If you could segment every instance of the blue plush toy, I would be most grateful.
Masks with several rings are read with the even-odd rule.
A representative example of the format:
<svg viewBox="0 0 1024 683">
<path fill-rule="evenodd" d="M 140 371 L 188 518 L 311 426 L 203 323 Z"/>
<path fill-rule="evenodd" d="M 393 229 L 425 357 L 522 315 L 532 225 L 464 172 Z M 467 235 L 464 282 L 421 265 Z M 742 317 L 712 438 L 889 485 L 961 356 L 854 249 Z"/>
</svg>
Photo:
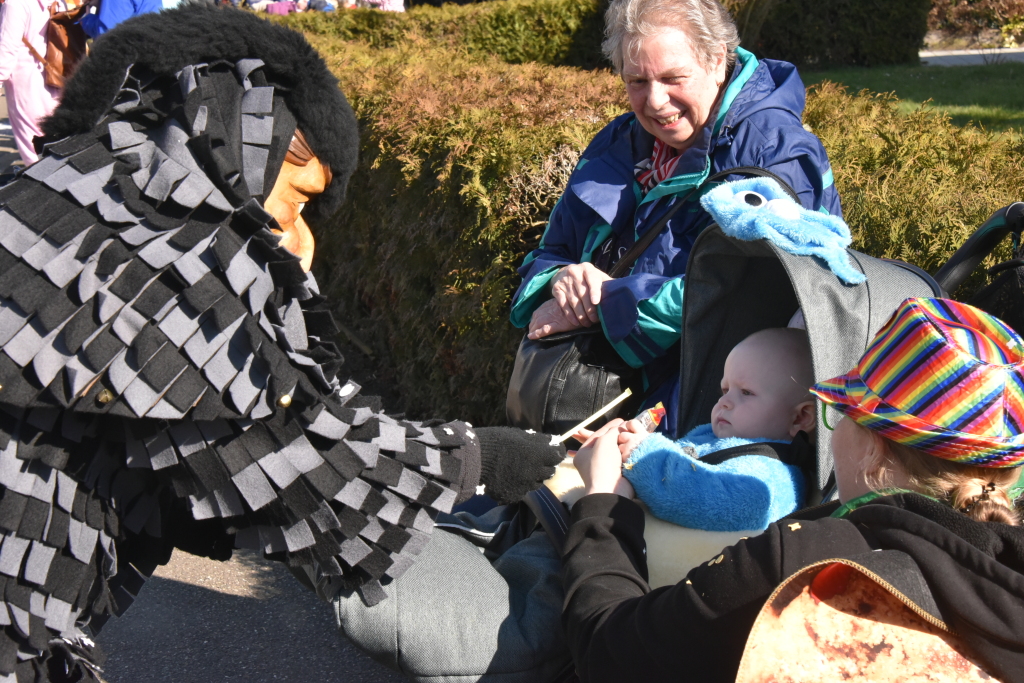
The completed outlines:
<svg viewBox="0 0 1024 683">
<path fill-rule="evenodd" d="M 718 185 L 701 198 L 701 203 L 726 234 L 741 240 L 767 239 L 791 254 L 816 256 L 824 260 L 835 275 L 848 284 L 859 284 L 865 280 L 865 275 L 854 268 L 846 251 L 851 242 L 851 233 L 845 222 L 834 216 L 803 208 L 784 192 L 777 182 L 769 178 L 758 177 Z"/>
<path fill-rule="evenodd" d="M 804 477 L 798 468 L 764 456 L 742 455 L 716 465 L 701 462 L 699 458 L 720 450 L 771 440 L 767 439 L 715 438 L 710 423 L 696 427 L 680 440 L 674 442 L 660 434 L 649 435 L 634 449 L 625 465 L 623 474 L 633 486 L 638 496 L 656 517 L 690 528 L 717 531 L 763 530 L 771 523 L 803 506 Z"/>
</svg>

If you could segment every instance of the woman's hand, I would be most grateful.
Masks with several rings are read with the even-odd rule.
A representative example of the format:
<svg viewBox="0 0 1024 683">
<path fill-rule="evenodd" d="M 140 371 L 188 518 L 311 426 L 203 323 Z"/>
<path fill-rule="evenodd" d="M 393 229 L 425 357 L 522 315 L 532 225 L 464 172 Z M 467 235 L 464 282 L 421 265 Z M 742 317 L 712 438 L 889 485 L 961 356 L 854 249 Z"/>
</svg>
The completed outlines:
<svg viewBox="0 0 1024 683">
<path fill-rule="evenodd" d="M 617 433 L 617 443 L 623 464 L 627 461 L 634 448 L 650 434 L 639 420 L 634 419 L 620 424 Z M 589 441 L 596 433 L 587 429 L 581 429 L 571 436 L 582 444 Z"/>
<path fill-rule="evenodd" d="M 608 274 L 602 271 L 589 262 L 565 266 L 552 278 L 551 285 L 552 299 L 557 302 L 564 316 L 568 319 L 575 319 L 579 326 L 588 327 L 600 321 L 597 308 L 601 300 L 601 287 L 603 282 L 611 279 Z"/>
<path fill-rule="evenodd" d="M 539 306 L 532 315 L 528 330 L 528 339 L 538 339 L 550 335 L 575 329 L 580 326 L 575 317 L 566 318 L 555 300 L 549 299 Z"/>
<path fill-rule="evenodd" d="M 538 339 L 553 334 L 591 326 L 599 321 L 597 307 L 601 299 L 601 283 L 611 278 L 605 273 L 589 263 L 569 265 L 563 268 L 552 278 L 551 285 L 552 298 L 537 308 L 531 318 L 528 333 L 529 339 Z"/>
<path fill-rule="evenodd" d="M 597 493 L 614 493 L 630 499 L 636 495 L 631 485 L 621 474 L 622 460 L 617 443 L 619 426 L 624 423 L 620 418 L 611 421 L 593 434 L 578 451 L 574 459 L 574 464 L 584 483 L 586 495 Z"/>
</svg>

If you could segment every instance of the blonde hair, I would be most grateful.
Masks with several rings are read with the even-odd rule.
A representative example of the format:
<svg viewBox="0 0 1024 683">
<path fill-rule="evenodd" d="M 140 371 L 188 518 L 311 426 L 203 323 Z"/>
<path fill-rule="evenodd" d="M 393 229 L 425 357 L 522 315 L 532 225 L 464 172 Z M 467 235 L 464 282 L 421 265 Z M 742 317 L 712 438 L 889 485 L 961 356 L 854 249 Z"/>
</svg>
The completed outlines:
<svg viewBox="0 0 1024 683">
<path fill-rule="evenodd" d="M 1015 526 L 1020 525 L 1020 517 L 1008 493 L 1021 476 L 1021 468 L 986 468 L 962 464 L 938 458 L 920 450 L 889 440 L 872 431 L 868 430 L 879 441 L 878 456 L 865 473 L 865 480 L 872 489 L 877 490 L 892 486 L 895 482 L 894 465 L 903 471 L 912 489 L 940 500 L 977 521 L 1002 523 Z M 854 422 L 858 429 L 867 428 Z"/>
<path fill-rule="evenodd" d="M 637 53 L 644 39 L 666 28 L 677 28 L 688 35 L 700 65 L 706 70 L 710 70 L 724 43 L 726 50 L 727 67 L 731 69 L 736 59 L 735 51 L 741 42 L 735 23 L 727 10 L 716 0 L 612 0 L 605 14 L 605 39 L 602 44 L 602 52 L 612 63 L 616 73 L 622 72 L 625 50 L 633 54 Z"/>
</svg>

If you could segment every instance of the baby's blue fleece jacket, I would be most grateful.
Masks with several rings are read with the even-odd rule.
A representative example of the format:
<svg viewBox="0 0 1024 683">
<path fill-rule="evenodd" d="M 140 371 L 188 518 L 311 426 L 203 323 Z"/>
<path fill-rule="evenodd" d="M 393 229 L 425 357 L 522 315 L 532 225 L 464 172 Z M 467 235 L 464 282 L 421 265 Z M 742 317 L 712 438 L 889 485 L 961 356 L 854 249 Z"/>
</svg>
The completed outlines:
<svg viewBox="0 0 1024 683">
<path fill-rule="evenodd" d="M 804 477 L 798 468 L 764 456 L 742 455 L 717 465 L 705 464 L 698 458 L 720 450 L 771 440 L 714 437 L 710 423 L 695 428 L 676 442 L 656 433 L 646 438 L 635 448 L 625 465 L 623 474 L 633 486 L 638 496 L 656 517 L 690 528 L 717 531 L 763 530 L 771 523 L 802 507 L 804 495 Z"/>
</svg>

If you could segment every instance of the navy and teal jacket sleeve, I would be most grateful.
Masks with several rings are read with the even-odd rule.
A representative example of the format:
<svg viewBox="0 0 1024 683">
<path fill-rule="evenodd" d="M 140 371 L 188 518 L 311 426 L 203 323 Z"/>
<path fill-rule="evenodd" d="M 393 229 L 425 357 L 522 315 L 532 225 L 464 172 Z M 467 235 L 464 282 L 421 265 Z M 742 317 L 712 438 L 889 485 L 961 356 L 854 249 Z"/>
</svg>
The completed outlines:
<svg viewBox="0 0 1024 683">
<path fill-rule="evenodd" d="M 660 434 L 653 434 L 642 441 L 634 450 L 624 467 L 623 474 L 633 486 L 639 499 L 645 503 L 656 517 L 688 528 L 712 531 L 734 531 L 763 530 L 771 523 L 799 509 L 803 504 L 804 477 L 798 468 L 767 457 L 756 455 L 741 455 L 716 465 L 705 463 L 695 456 L 699 451 L 691 446 L 687 453 L 687 440 L 673 441 Z M 740 445 L 749 440 L 729 439 L 715 439 L 712 452 Z"/>
<path fill-rule="evenodd" d="M 630 114 L 618 118 L 598 133 L 581 156 L 563 194 L 552 211 L 538 248 L 528 254 L 518 272 L 524 280 L 513 298 L 511 321 L 516 327 L 526 327 L 534 310 L 550 296 L 550 280 L 558 270 L 567 265 L 592 261 L 595 250 L 613 234 L 613 223 L 621 231 L 630 220 L 638 195 L 632 175 L 632 155 L 629 134 L 634 116 Z"/>
<path fill-rule="evenodd" d="M 515 327 L 527 327 L 534 310 L 550 296 L 550 281 L 561 268 L 568 265 L 587 261 L 586 254 L 594 248 L 588 243 L 589 227 L 586 223 L 595 219 L 581 206 L 582 202 L 568 190 L 559 200 L 552 212 L 539 247 L 528 255 L 519 270 L 523 281 L 513 300 L 511 321 Z M 596 231 L 589 241 L 592 242 L 599 236 Z"/>
</svg>

